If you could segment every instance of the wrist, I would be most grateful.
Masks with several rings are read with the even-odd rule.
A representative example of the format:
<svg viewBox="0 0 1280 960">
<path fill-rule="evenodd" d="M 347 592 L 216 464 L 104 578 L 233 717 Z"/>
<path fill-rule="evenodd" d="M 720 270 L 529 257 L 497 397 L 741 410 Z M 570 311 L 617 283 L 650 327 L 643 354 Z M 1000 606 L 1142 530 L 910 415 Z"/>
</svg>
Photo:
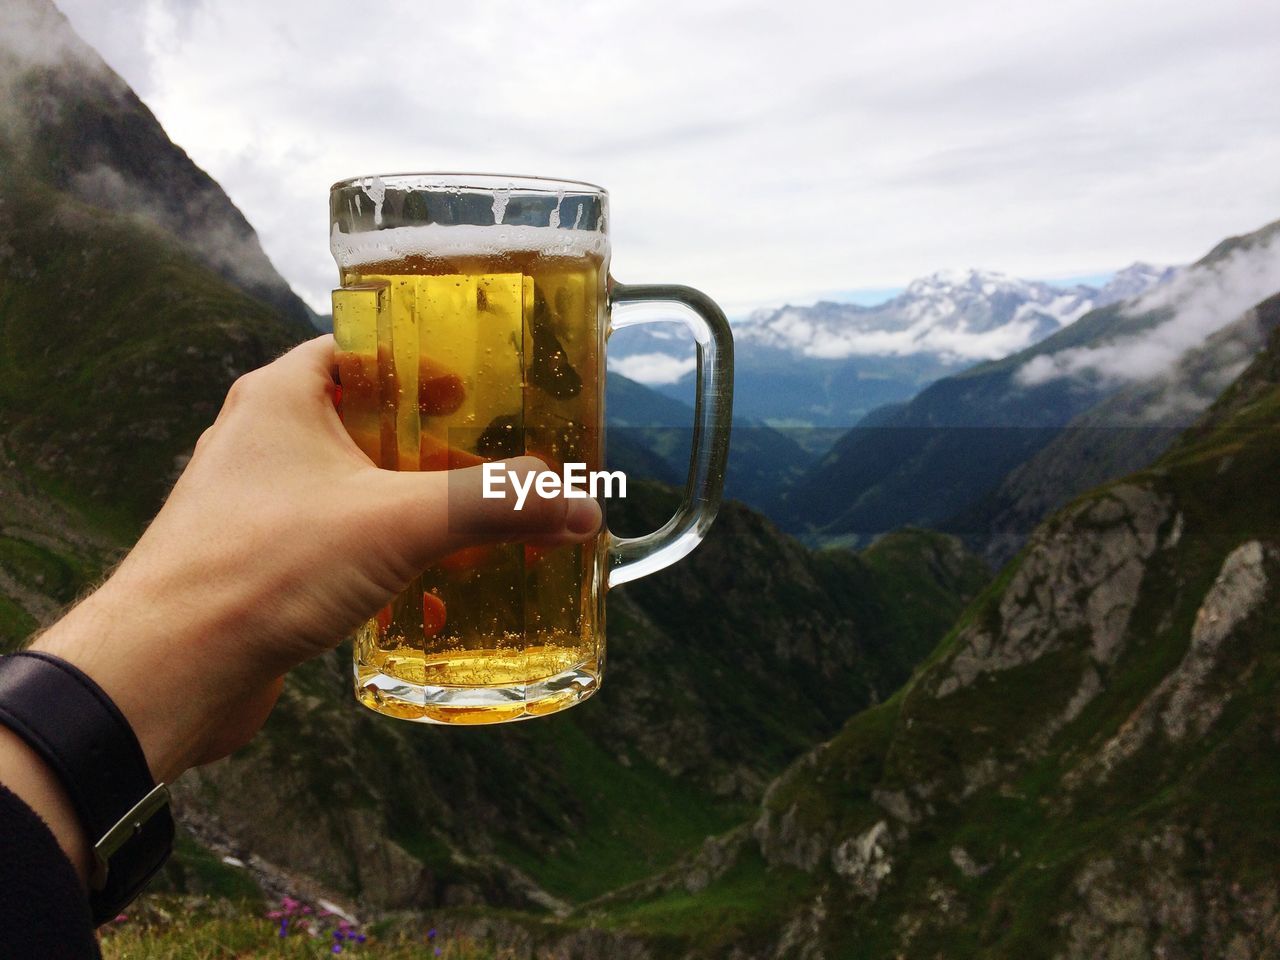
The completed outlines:
<svg viewBox="0 0 1280 960">
<path fill-rule="evenodd" d="M 40 636 L 30 649 L 53 654 L 82 670 L 96 682 L 117 706 L 135 733 L 155 781 L 169 782 L 195 763 L 200 751 L 199 740 L 206 723 L 207 708 L 185 674 L 190 665 L 166 649 L 169 630 L 164 623 L 169 618 L 159 605 L 151 603 L 149 592 L 117 574 Z"/>
<path fill-rule="evenodd" d="M 88 876 L 90 909 L 97 924 L 109 919 L 134 898 L 167 857 L 173 845 L 174 823 L 167 809 L 169 792 L 164 784 L 156 784 L 133 728 L 109 695 L 92 677 L 62 658 L 44 651 L 27 650 L 0 657 L 0 722 L 27 745 L 27 754 L 8 743 L 5 755 L 9 773 L 27 786 L 33 810 L 59 819 L 69 804 L 79 826 L 77 832 L 51 824 L 60 843 L 84 874 L 83 848 L 93 844 Z M 50 792 L 48 778 L 51 774 L 60 788 Z M 39 759 L 43 769 L 31 766 L 32 759 Z"/>
</svg>

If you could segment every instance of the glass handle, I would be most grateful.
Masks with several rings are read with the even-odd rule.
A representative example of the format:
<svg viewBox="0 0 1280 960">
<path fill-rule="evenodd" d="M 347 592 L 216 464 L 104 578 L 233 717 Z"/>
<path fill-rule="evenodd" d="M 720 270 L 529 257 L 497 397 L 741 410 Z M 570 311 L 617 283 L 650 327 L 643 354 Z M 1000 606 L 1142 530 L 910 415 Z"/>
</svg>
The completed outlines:
<svg viewBox="0 0 1280 960">
<path fill-rule="evenodd" d="M 703 539 L 714 520 L 721 502 L 728 454 L 732 411 L 733 345 L 731 330 L 724 313 L 708 296 L 693 288 L 677 285 L 623 285 L 610 280 L 610 304 L 662 303 L 682 305 L 679 316 L 696 343 L 696 396 L 689 472 L 680 506 L 670 520 L 659 529 L 642 537 L 624 538 L 606 532 L 608 548 L 607 586 L 613 587 L 647 576 L 684 558 Z M 624 312 L 611 321 L 610 330 L 672 318 L 635 313 L 628 317 Z"/>
</svg>

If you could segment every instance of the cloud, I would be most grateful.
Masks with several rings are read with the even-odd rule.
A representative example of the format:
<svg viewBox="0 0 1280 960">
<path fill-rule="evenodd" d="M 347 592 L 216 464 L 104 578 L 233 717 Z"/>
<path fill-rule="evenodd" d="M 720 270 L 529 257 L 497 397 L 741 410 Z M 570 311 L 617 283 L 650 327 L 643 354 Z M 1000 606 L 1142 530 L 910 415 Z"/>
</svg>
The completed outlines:
<svg viewBox="0 0 1280 960">
<path fill-rule="evenodd" d="M 222 184 L 256 227 L 271 258 L 312 305 L 323 309 L 337 272 L 327 254 L 327 187 L 344 176 L 404 169 L 493 169 L 584 178 L 612 189 L 616 274 L 626 281 L 692 282 L 732 309 L 784 302 L 810 291 L 896 285 L 941 267 L 978 264 L 1026 277 L 1102 272 L 1137 258 L 1186 263 L 1223 236 L 1280 214 L 1280 5 L 1249 0 L 1134 0 L 1012 5 L 999 0 L 918 0 L 878 5 L 799 0 L 782 8 L 762 2 L 679 3 L 671 0 L 530 4 L 509 0 L 446 7 L 407 0 L 366 0 L 357 16 L 339 0 L 180 2 L 176 0 L 61 0 L 74 24 L 140 92 L 174 139 Z M 380 42 L 389 30 L 405 43 Z"/>
<path fill-rule="evenodd" d="M 110 71 L 100 57 L 71 30 L 66 29 L 63 16 L 45 0 L 5 0 L 0 6 L 0 141 L 8 141 L 26 150 L 31 129 L 31 121 L 56 108 L 56 100 L 43 96 L 40 88 L 31 84 L 33 72 L 47 71 L 58 77 L 67 77 L 86 70 L 99 79 L 110 78 Z M 122 90 L 117 80 L 112 86 Z"/>
<path fill-rule="evenodd" d="M 982 360 L 1003 357 L 1029 346 L 1039 325 L 1035 321 L 1012 322 L 992 330 L 973 332 L 964 327 L 948 328 L 923 322 L 906 329 L 891 331 L 860 331 L 851 336 L 831 329 L 818 330 L 803 351 L 807 356 L 838 359 L 853 356 L 905 356 L 923 353 L 935 354 L 946 360 Z"/>
<path fill-rule="evenodd" d="M 1241 316 L 1246 310 L 1280 290 L 1280 230 L 1263 242 L 1246 249 L 1238 249 L 1214 264 L 1190 268 L 1136 301 L 1125 310 L 1131 317 L 1149 313 L 1168 315 L 1166 319 L 1138 335 L 1115 339 L 1098 346 L 1074 348 L 1035 357 L 1022 366 L 1016 378 L 1024 385 L 1033 386 L 1055 379 L 1087 375 L 1116 383 L 1151 379 L 1169 372 L 1188 349 L 1198 346 L 1214 333 Z"/>
<path fill-rule="evenodd" d="M 609 357 L 609 368 L 622 375 L 645 385 L 658 385 L 676 383 L 683 377 L 696 369 L 696 359 L 675 357 L 662 353 L 645 353 L 624 357 Z"/>
<path fill-rule="evenodd" d="M 110 166 L 99 164 L 71 176 L 69 187 L 79 198 L 94 206 L 141 218 L 180 239 L 183 245 L 193 250 L 206 265 L 250 288 L 271 288 L 279 285 L 279 276 L 265 256 L 255 236 L 217 211 L 202 209 L 199 214 L 181 207 L 164 206 L 156 195 L 155 188 L 139 184 Z M 189 197 L 189 202 L 198 203 L 205 197 Z"/>
<path fill-rule="evenodd" d="M 1029 321 L 1020 321 L 976 334 L 967 329 L 949 329 L 922 323 L 903 330 L 869 330 L 850 338 L 832 330 L 819 330 L 804 350 L 806 356 L 831 358 L 877 356 L 910 356 L 916 353 L 934 353 L 946 360 L 991 360 L 1009 355 L 1031 345 L 1038 325 Z"/>
</svg>

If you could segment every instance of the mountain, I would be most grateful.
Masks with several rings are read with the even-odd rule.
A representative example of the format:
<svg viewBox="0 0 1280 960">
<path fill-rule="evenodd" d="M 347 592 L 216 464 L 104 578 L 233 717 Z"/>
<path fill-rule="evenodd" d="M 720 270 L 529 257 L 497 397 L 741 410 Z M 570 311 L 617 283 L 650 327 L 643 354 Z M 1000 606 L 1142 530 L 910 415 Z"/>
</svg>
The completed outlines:
<svg viewBox="0 0 1280 960">
<path fill-rule="evenodd" d="M 688 472 L 694 410 L 690 405 L 646 387 L 612 371 L 606 380 L 607 452 L 611 466 L 633 476 L 682 484 Z M 813 460 L 812 455 L 795 442 L 790 431 L 778 430 L 734 414 L 724 496 L 740 500 L 769 514 L 782 493 Z"/>
<path fill-rule="evenodd" d="M 609 678 L 603 690 L 584 706 L 537 722 L 468 731 L 389 722 L 354 704 L 347 648 L 296 671 L 262 735 L 245 752 L 187 775 L 177 789 L 183 821 L 196 838 L 218 853 L 256 862 L 259 875 L 288 877 L 294 892 L 317 892 L 368 911 L 485 904 L 556 912 L 662 869 L 735 822 L 782 765 L 840 726 L 850 706 L 886 699 L 945 629 L 945 623 L 985 580 L 985 572 L 948 537 L 908 533 L 860 557 L 842 552 L 811 554 L 744 507 L 728 505 L 706 543 L 679 566 L 609 594 Z M 610 523 L 633 535 L 655 528 L 674 510 L 674 492 L 638 483 L 623 504 L 610 506 Z"/>
<path fill-rule="evenodd" d="M 1093 309 L 1124 301 L 1136 299 L 1149 291 L 1174 279 L 1179 274 L 1179 268 L 1156 266 L 1139 261 L 1119 271 L 1109 278 L 1099 291 L 1093 302 Z"/>
<path fill-rule="evenodd" d="M 0 161 L 91 207 L 148 223 L 162 230 L 169 240 L 249 296 L 272 307 L 290 321 L 309 327 L 314 316 L 269 262 L 248 222 L 216 183 L 170 140 L 154 116 L 120 77 L 74 31 L 50 0 L 7 0 L 0 10 L 0 135 Z"/>
<path fill-rule="evenodd" d="M 1280 324 L 1280 297 L 1273 296 L 1212 335 L 1200 346 L 1186 351 L 1168 372 L 1127 385 L 1074 419 L 1041 450 L 1008 474 L 993 495 L 965 516 L 948 524 L 956 529 L 985 531 L 987 557 L 999 566 L 1013 555 L 1039 520 L 1081 492 L 1149 465 L 1209 406 L 1264 347 L 1272 331 Z"/>
<path fill-rule="evenodd" d="M 247 224 L 218 187 L 173 144 L 127 86 L 73 32 L 52 4 L 38 0 L 15 0 L 0 11 L 0 163 L 0 334 L 6 347 L 0 358 L 0 426 L 10 467 L 74 502 L 93 501 L 92 513 L 117 529 L 135 529 L 156 507 L 199 432 L 212 418 L 234 377 L 269 360 L 311 333 L 308 311 L 269 266 Z"/>
<path fill-rule="evenodd" d="M 292 673 L 267 729 L 249 748 L 174 785 L 183 834 L 166 882 L 178 891 L 311 893 L 374 909 L 501 905 L 557 910 L 660 869 L 735 821 L 789 761 L 838 729 L 849 710 L 888 698 L 987 578 L 986 567 L 948 536 L 909 530 L 861 554 L 809 551 L 745 506 L 727 504 L 706 543 L 680 566 L 609 595 L 609 683 L 591 702 L 562 716 L 496 729 L 436 729 L 379 718 L 355 703 L 347 648 Z M 82 155 L 96 150 L 134 171 L 162 171 L 174 210 L 212 202 L 203 179 L 169 175 L 187 168 L 122 82 L 87 54 L 51 6 L 25 1 L 4 7 L 5 78 L 19 99 L 2 100 L 4 174 L 0 182 L 0 462 L 0 644 L 13 649 L 106 572 L 152 515 L 234 378 L 310 334 L 309 319 L 176 236 L 163 217 L 138 216 L 115 195 L 87 195 L 73 183 Z M 635 535 L 658 528 L 675 510 L 677 491 L 639 481 L 608 511 L 614 530 Z M 633 397 L 637 416 L 688 416 L 677 404 L 664 412 L 646 391 Z M 226 854 L 252 866 L 248 874 L 219 861 Z M 33 119 L 44 126 L 40 145 L 29 140 Z"/>
<path fill-rule="evenodd" d="M 1030 348 L 933 383 L 907 404 L 878 410 L 838 441 L 829 454 L 792 487 L 778 515 L 789 528 L 808 531 L 820 538 L 865 538 L 903 524 L 939 526 L 955 518 L 969 518 L 1010 473 L 1050 443 L 1073 420 L 1124 387 L 1167 375 L 1180 357 L 1280 287 L 1280 222 L 1220 244 L 1195 264 L 1133 301 L 1103 306 Z M 987 529 L 951 525 L 953 531 L 985 538 Z"/>
<path fill-rule="evenodd" d="M 1118 292 L 1137 287 L 1144 289 L 1171 277 L 1176 272 L 1134 263 L 1103 289 L 1082 285 L 1061 288 L 1042 282 L 1020 280 L 991 270 L 942 271 L 911 282 L 903 293 L 875 307 L 821 302 L 811 307 L 756 312 L 735 331 L 742 341 L 786 349 L 812 357 L 843 358 L 856 355 L 904 355 L 927 353 L 957 360 L 993 359 L 1013 353 L 1072 323 L 1088 311 L 1123 298 Z"/>
<path fill-rule="evenodd" d="M 927 532 L 897 533 L 863 554 L 810 552 L 740 505 L 728 504 L 704 545 L 679 566 L 609 594 L 609 683 L 593 700 L 560 716 L 500 728 L 457 730 L 388 721 L 358 706 L 351 695 L 349 646 L 293 672 L 263 734 L 232 758 L 189 773 L 173 787 L 182 830 L 179 851 L 159 889 L 258 896 L 257 891 L 337 900 L 362 912 L 487 904 L 555 912 L 664 868 L 737 820 L 769 779 L 791 759 L 840 727 L 848 709 L 888 698 L 987 578 L 986 569 L 951 538 Z M 99 575 L 124 546 L 37 490 L 0 499 L 0 626 L 11 649 Z M 609 512 L 611 527 L 632 536 L 658 527 L 675 509 L 675 491 L 639 481 Z M 250 865 L 251 874 L 218 865 L 224 855 Z"/>
<path fill-rule="evenodd" d="M 1137 263 L 1119 272 L 1102 289 L 1081 285 L 1065 287 L 1013 278 L 992 271 L 943 271 L 912 282 L 903 293 L 875 307 L 823 302 L 810 306 L 758 311 L 734 326 L 740 414 L 784 430 L 811 453 L 825 452 L 833 437 L 828 428 L 849 428 L 875 407 L 908 400 L 934 380 L 954 374 L 977 361 L 1002 357 L 1026 347 L 1067 326 L 1089 310 L 1135 296 L 1172 279 L 1178 271 Z M 654 326 L 625 331 L 610 342 L 611 368 L 674 396 L 688 394 L 692 367 L 692 351 L 683 335 Z"/>
<path fill-rule="evenodd" d="M 662 874 L 589 905 L 577 919 L 613 938 L 585 956 L 881 957 L 918 958 L 1257 958 L 1273 956 L 1280 919 L 1280 887 L 1273 867 L 1280 848 L 1276 812 L 1280 807 L 1280 646 L 1280 503 L 1270 488 L 1280 466 L 1280 332 L 1272 331 L 1268 347 L 1152 468 L 1092 491 L 1047 520 L 899 693 L 852 718 L 838 735 L 801 758 L 769 786 L 756 813 Z M 546 952 L 580 941 L 565 926 L 532 939 Z"/>
</svg>

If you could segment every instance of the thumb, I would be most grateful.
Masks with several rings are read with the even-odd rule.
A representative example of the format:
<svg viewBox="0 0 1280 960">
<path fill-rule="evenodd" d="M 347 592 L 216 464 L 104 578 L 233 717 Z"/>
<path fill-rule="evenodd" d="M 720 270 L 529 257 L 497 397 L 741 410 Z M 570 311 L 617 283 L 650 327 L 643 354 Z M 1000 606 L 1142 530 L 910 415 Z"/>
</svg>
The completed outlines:
<svg viewBox="0 0 1280 960">
<path fill-rule="evenodd" d="M 402 504 L 396 515 L 403 519 L 402 531 L 409 537 L 408 550 L 423 567 L 455 549 L 485 543 L 520 541 L 549 545 L 585 542 L 599 531 L 602 520 L 601 506 L 591 497 L 567 497 L 563 492 L 543 497 L 536 490 L 536 474 L 547 469 L 545 461 L 529 456 L 464 468 L 430 472 L 383 472 L 385 479 L 396 487 L 397 500 Z M 502 481 L 486 483 L 485 466 Z"/>
</svg>

